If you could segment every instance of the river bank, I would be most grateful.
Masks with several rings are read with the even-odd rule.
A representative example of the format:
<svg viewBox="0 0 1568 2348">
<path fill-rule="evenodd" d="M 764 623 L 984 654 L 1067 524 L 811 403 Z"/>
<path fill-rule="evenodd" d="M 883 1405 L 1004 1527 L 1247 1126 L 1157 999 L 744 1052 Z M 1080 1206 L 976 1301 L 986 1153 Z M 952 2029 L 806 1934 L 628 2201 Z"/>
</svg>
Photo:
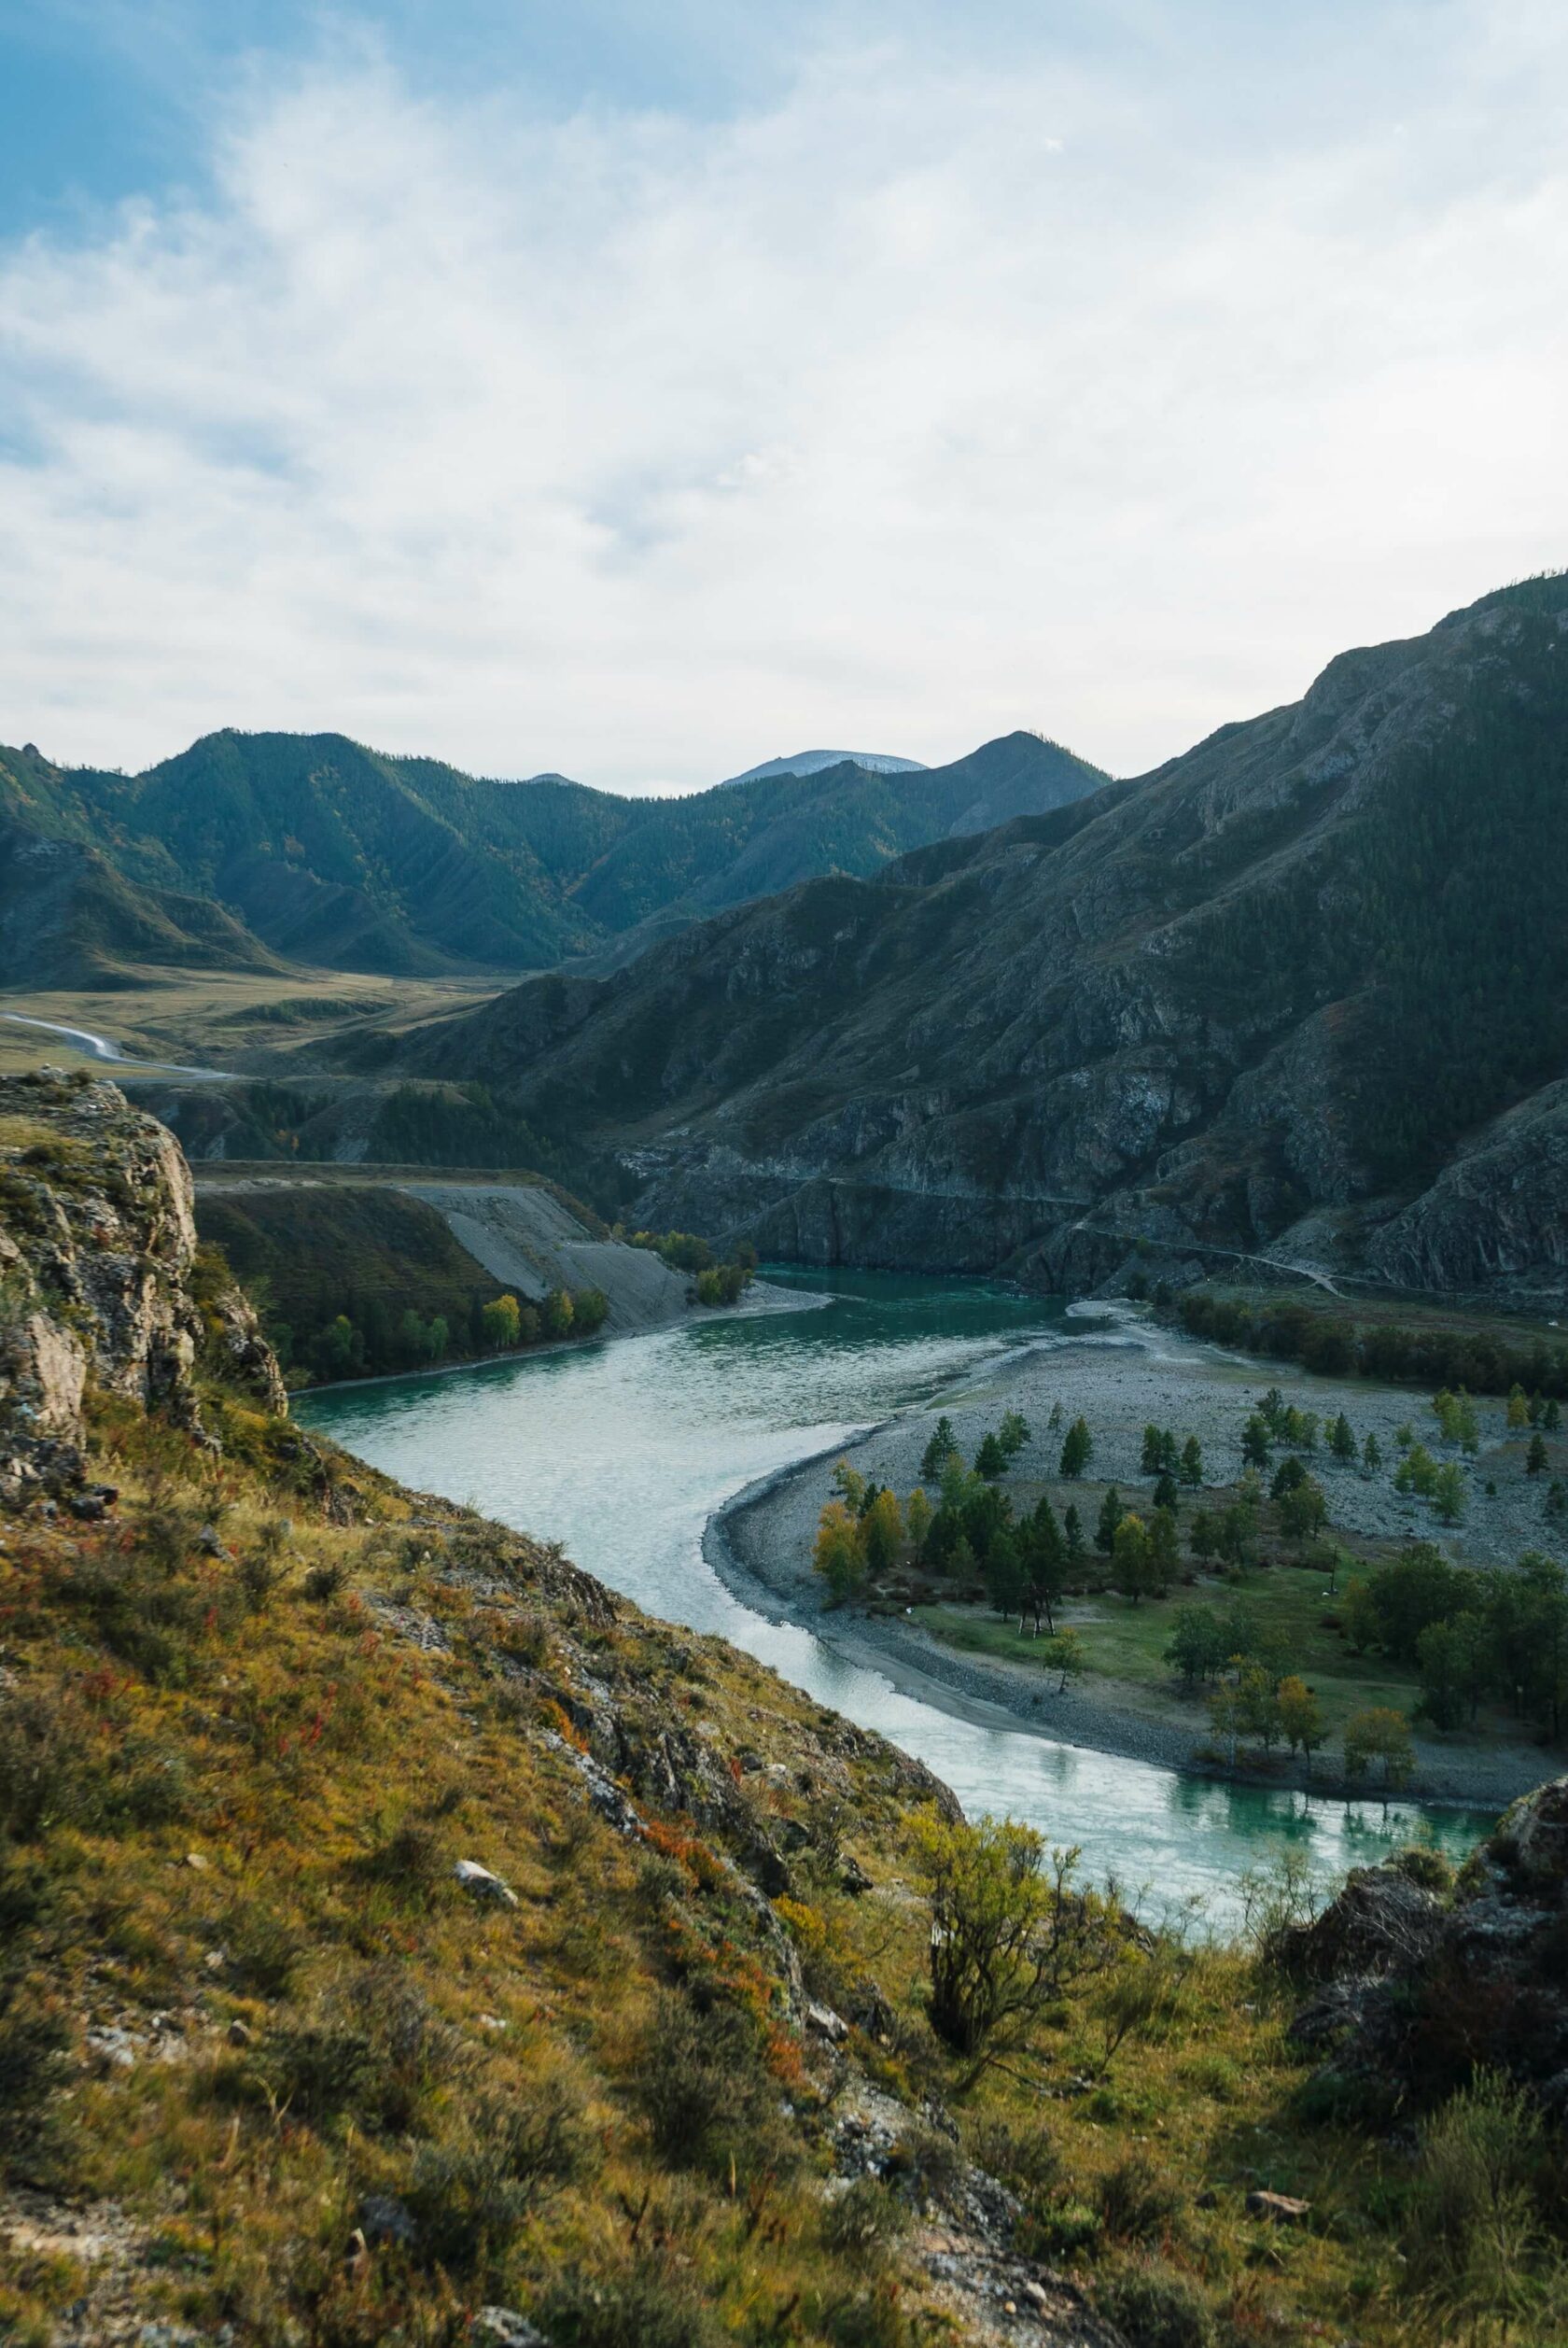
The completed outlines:
<svg viewBox="0 0 1568 2348">
<path fill-rule="evenodd" d="M 1042 1340 L 929 1401 L 746 1487 L 713 1514 L 704 1537 L 704 1555 L 737 1598 L 769 1616 L 807 1627 L 851 1661 L 882 1670 L 910 1693 L 974 1719 L 1005 1720 L 1057 1742 L 1202 1776 L 1365 1798 L 1366 1787 L 1346 1787 L 1322 1757 L 1309 1779 L 1288 1768 L 1227 1770 L 1194 1757 L 1209 1732 L 1204 1704 L 1092 1673 L 1063 1694 L 1042 1666 L 963 1652 L 906 1617 L 858 1606 L 832 1609 L 812 1565 L 812 1541 L 836 1459 L 847 1453 L 865 1475 L 906 1494 L 939 1412 L 945 1411 L 966 1456 L 1005 1409 L 1020 1410 L 1034 1431 L 1016 1469 L 1030 1493 L 1050 1477 L 1060 1435 L 1046 1432 L 1053 1407 L 1088 1421 L 1096 1442 L 1092 1474 L 1137 1496 L 1143 1428 L 1149 1421 L 1198 1436 L 1212 1483 L 1239 1473 L 1239 1433 L 1252 1406 L 1268 1385 L 1328 1419 L 1343 1408 L 1361 1436 L 1371 1430 L 1392 1462 L 1396 1428 L 1421 1417 L 1419 1396 L 1256 1365 L 1183 1338 L 1121 1307 L 1094 1308 L 1113 1325 L 1101 1333 Z M 1509 1563 L 1541 1536 L 1539 1486 L 1525 1482 L 1498 1441 L 1476 1462 L 1474 1510 L 1463 1529 L 1445 1532 L 1423 1505 L 1394 1493 L 1389 1475 L 1370 1480 L 1321 1457 L 1313 1460 L 1336 1524 L 1351 1535 L 1435 1539 L 1460 1561 Z M 1416 1734 L 1417 1771 L 1407 1792 L 1431 1802 L 1499 1808 L 1554 1771 L 1554 1756 L 1530 1743 Z M 1501 1410 L 1482 1416 L 1487 1436 L 1501 1436 Z M 1082 1607 L 1064 1619 L 1091 1619 Z"/>
</svg>

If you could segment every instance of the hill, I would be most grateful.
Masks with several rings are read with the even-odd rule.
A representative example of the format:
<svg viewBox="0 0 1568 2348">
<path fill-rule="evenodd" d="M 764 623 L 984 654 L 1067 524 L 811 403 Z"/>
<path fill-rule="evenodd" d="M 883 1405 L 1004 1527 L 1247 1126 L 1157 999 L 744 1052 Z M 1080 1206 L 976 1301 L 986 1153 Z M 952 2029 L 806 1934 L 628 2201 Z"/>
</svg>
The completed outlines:
<svg viewBox="0 0 1568 2348">
<path fill-rule="evenodd" d="M 1296 704 L 1228 727 L 1149 776 L 913 852 L 871 879 L 827 878 L 711 919 L 609 978 L 535 981 L 406 1047 L 410 1064 L 483 1081 L 521 1112 L 620 1151 L 639 1178 L 638 1218 L 728 1234 L 807 1260 L 1014 1271 L 1070 1286 L 1105 1275 L 1141 1248 L 1194 1266 L 1262 1252 L 1280 1261 L 1350 1266 L 1410 1286 L 1478 1286 L 1558 1301 L 1568 1266 L 1568 933 L 1560 915 L 1568 876 L 1568 577 L 1503 589 L 1416 639 L 1342 654 Z M 973 760 L 978 804 L 1005 814 L 996 746 Z"/>
<path fill-rule="evenodd" d="M 727 784 L 677 802 L 625 799 L 550 775 L 521 782 L 477 780 L 433 760 L 386 758 L 342 737 L 220 733 L 138 776 L 54 766 L 34 747 L 0 751 L 0 843 L 12 896 L 28 893 L 25 863 L 51 851 L 53 866 L 77 874 L 71 902 L 42 904 L 8 958 L 14 983 L 38 983 L 34 970 L 96 977 L 122 963 L 162 960 L 231 968 L 284 961 L 398 976 L 537 969 L 597 949 L 651 918 L 675 926 L 707 909 L 835 868 L 867 875 L 909 848 L 1082 794 L 1102 780 L 1093 768 L 1031 736 L 1012 736 L 943 769 L 883 775 L 851 765 Z"/>
<path fill-rule="evenodd" d="M 924 762 L 886 755 L 818 749 L 765 761 L 724 780 L 730 783 L 745 782 L 787 774 L 806 775 L 836 766 L 853 764 L 868 771 L 889 773 L 924 771 Z"/>
<path fill-rule="evenodd" d="M 1230 1949 L 1137 1921 L 1018 1828 L 965 1825 L 929 1772 L 717 1640 L 657 1624 L 530 1536 L 399 1486 L 289 1425 L 275 1366 L 220 1258 L 195 1250 L 189 1174 L 167 1133 L 105 1085 L 26 1077 L 0 1083 L 0 1244 L 7 1291 L 0 1385 L 0 2331 L 41 2348 L 193 2348 L 203 2341 L 339 2348 L 1206 2348 L 1353 2335 L 1385 2348 L 1451 2317 L 1470 2336 L 1560 2337 L 1568 2303 L 1561 2186 L 1566 1780 L 1517 1804 L 1457 1882 L 1427 1849 L 1360 1872 L 1320 1917 L 1292 1874 L 1257 1888 L 1253 1945 Z"/>
</svg>

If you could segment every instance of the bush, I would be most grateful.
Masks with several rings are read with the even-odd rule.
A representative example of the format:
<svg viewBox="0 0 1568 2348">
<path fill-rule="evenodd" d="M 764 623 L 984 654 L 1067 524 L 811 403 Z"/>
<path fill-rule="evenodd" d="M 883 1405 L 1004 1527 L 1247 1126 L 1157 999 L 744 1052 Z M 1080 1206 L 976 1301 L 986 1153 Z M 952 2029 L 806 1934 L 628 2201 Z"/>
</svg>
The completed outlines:
<svg viewBox="0 0 1568 2348">
<path fill-rule="evenodd" d="M 1096 2309 L 1117 2327 L 1132 2348 L 1210 2348 L 1216 2336 L 1212 2314 L 1197 2286 L 1181 2273 L 1161 2261 L 1141 2260 L 1117 2267 L 1099 2277 L 1094 2294 Z"/>
<path fill-rule="evenodd" d="M 710 2348 L 717 2336 L 711 2320 L 689 2278 L 673 2271 L 656 2255 L 641 2259 L 623 2276 L 590 2279 L 579 2273 L 555 2280 L 533 2313 L 553 2348 Z"/>
<path fill-rule="evenodd" d="M 882 2262 L 909 2225 L 911 2213 L 904 2200 L 875 2177 L 863 2176 L 825 2204 L 820 2222 L 822 2243 L 832 2251 L 864 2267 Z"/>
<path fill-rule="evenodd" d="M 69 2035 L 60 2018 L 21 1984 L 9 1984 L 0 1990 L 0 2174 L 33 2178 L 47 2163 L 59 2140 L 52 2095 L 67 2077 Z"/>
<path fill-rule="evenodd" d="M 733 2161 L 738 2170 L 777 2165 L 780 2156 L 776 2089 L 763 2060 L 757 2027 L 749 2016 L 732 2006 L 715 2004 L 701 2011 L 688 1999 L 673 1995 L 662 1998 L 656 2018 L 642 2045 L 630 2088 L 647 2119 L 655 2150 L 672 2163 L 723 2173 Z"/>
<path fill-rule="evenodd" d="M 1180 2208 L 1180 2190 L 1141 2154 L 1125 2156 L 1099 2182 L 1099 2200 L 1107 2233 L 1115 2240 L 1142 2243 L 1164 2236 Z"/>
<path fill-rule="evenodd" d="M 580 2103 L 558 2078 L 531 2081 L 519 2096 L 481 2099 L 465 2116 L 460 2133 L 417 2150 L 404 2198 L 418 2225 L 418 2250 L 423 2260 L 455 2275 L 470 2275 L 493 2266 L 528 2214 L 584 2168 L 588 2143 Z"/>
<path fill-rule="evenodd" d="M 435 2090 L 462 2073 L 472 2059 L 455 2032 L 440 2020 L 415 1983 L 393 1961 L 364 1966 L 330 1989 L 306 2020 L 274 2029 L 261 2050 L 258 2067 L 275 2102 L 321 2129 L 346 2114 L 369 2129 L 402 2135 L 421 2125 Z"/>
</svg>

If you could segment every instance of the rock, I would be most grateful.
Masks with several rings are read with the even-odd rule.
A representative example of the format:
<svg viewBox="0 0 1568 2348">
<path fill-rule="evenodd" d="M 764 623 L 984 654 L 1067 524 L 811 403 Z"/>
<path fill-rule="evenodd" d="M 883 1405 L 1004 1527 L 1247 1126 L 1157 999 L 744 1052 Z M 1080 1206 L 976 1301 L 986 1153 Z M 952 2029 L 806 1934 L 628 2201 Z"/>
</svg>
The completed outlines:
<svg viewBox="0 0 1568 2348">
<path fill-rule="evenodd" d="M 206 1872 L 210 1870 L 210 1861 L 203 1855 L 199 1852 L 192 1850 L 185 1853 L 184 1863 L 187 1867 L 198 1872 Z"/>
<path fill-rule="evenodd" d="M 873 1879 L 851 1855 L 843 1854 L 840 1865 L 840 1888 L 849 1896 L 858 1897 L 873 1889 Z"/>
<path fill-rule="evenodd" d="M 453 1874 L 460 1885 L 474 1898 L 515 1908 L 520 1905 L 517 1896 L 502 1878 L 474 1861 L 464 1859 L 455 1863 Z"/>
<path fill-rule="evenodd" d="M 514 2311 L 497 2306 L 481 2307 L 470 2322 L 469 2339 L 479 2348 L 550 2348 L 544 2337 L 529 2321 Z"/>
<path fill-rule="evenodd" d="M 105 2025 L 91 2027 L 86 2033 L 86 2044 L 100 2071 L 106 2074 L 118 2069 L 128 2071 L 134 2069 L 138 2054 L 137 2043 L 131 2033 L 122 2027 Z"/>
<path fill-rule="evenodd" d="M 112 1486 L 85 1483 L 82 1457 L 86 1385 L 162 1414 L 206 1443 L 196 1399 L 195 1365 L 217 1329 L 245 1340 L 253 1390 L 269 1411 L 287 1409 L 280 1374 L 248 1304 L 236 1288 L 201 1310 L 189 1286 L 196 1248 L 190 1174 L 173 1135 L 154 1118 L 132 1107 L 115 1085 L 40 1072 L 0 1079 L 0 1111 L 49 1130 L 47 1142 L 0 1147 L 6 1183 L 0 1265 L 16 1305 L 0 1334 L 0 1495 L 14 1504 L 42 1498 L 65 1503 L 80 1521 L 99 1522 L 119 1497 Z"/>
<path fill-rule="evenodd" d="M 834 2046 L 842 2045 L 849 2037 L 849 2026 L 842 2018 L 831 2009 L 817 2004 L 810 2004 L 805 2007 L 805 2020 L 807 2031 Z"/>
<path fill-rule="evenodd" d="M 248 2025 L 242 2019 L 236 2018 L 228 2025 L 227 2037 L 229 2045 L 235 2047 L 245 2047 L 253 2043 L 254 2033 Z"/>
<path fill-rule="evenodd" d="M 1248 2194 L 1245 2206 L 1249 2215 L 1265 2219 L 1280 2225 L 1300 2225 L 1309 2216 L 1311 2205 L 1309 2201 L 1264 2189 L 1256 2189 Z"/>
<path fill-rule="evenodd" d="M 368 2244 L 388 2243 L 401 2247 L 412 2243 L 418 2234 L 415 2221 L 406 2206 L 395 2197 L 387 2195 L 369 2195 L 360 2201 L 358 2213 L 359 2228 Z"/>
<path fill-rule="evenodd" d="M 196 1536 L 196 1547 L 199 1553 L 208 1557 L 224 1560 L 231 1559 L 231 1553 L 222 1540 L 216 1526 L 210 1523 L 203 1525 Z"/>
<path fill-rule="evenodd" d="M 1349 1975 L 1375 1978 L 1411 1960 L 1431 1946 L 1441 1926 L 1443 1907 L 1432 1892 L 1392 1865 L 1353 1870 L 1340 1893 L 1318 1918 L 1281 1935 L 1277 1953 L 1286 1971 L 1311 1981 L 1325 1982 Z"/>
</svg>

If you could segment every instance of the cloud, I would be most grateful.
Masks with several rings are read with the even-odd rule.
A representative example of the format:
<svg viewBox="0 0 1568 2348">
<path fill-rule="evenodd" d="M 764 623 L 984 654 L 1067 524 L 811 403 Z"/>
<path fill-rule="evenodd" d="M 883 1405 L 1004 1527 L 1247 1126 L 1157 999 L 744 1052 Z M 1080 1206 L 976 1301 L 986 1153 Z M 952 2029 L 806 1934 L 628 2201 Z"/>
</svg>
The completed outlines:
<svg viewBox="0 0 1568 2348">
<path fill-rule="evenodd" d="M 83 242 L 34 237 L 0 260 L 0 738 L 35 738 L 57 756 L 139 765 L 214 725 L 333 727 L 497 773 L 559 768 L 615 787 L 693 785 L 818 738 L 939 759 L 1014 724 L 1037 724 L 1122 772 L 1154 762 L 1219 722 L 1291 696 L 1344 642 L 1414 629 L 1502 579 L 1564 556 L 1567 176 L 1544 96 L 1565 57 L 1553 16 L 1520 5 L 1448 10 L 1395 118 L 1386 76 L 1329 108 L 1240 81 L 1225 137 L 1211 82 L 1087 53 L 954 56 L 900 40 L 804 49 L 787 88 L 735 114 L 695 120 L 654 105 L 567 108 L 512 78 L 489 94 L 428 94 L 363 40 L 301 65 L 255 67 L 216 108 L 206 193 L 139 202 Z"/>
</svg>

